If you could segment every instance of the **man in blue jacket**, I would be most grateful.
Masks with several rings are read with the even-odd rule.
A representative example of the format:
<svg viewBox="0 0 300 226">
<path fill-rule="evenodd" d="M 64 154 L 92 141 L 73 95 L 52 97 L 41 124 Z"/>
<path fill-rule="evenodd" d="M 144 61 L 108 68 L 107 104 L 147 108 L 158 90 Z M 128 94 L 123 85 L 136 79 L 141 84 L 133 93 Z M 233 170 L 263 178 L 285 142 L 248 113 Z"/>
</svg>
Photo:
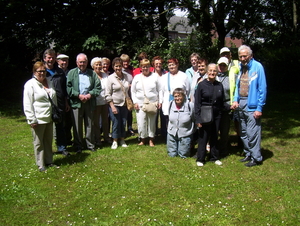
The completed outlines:
<svg viewBox="0 0 300 226">
<path fill-rule="evenodd" d="M 244 146 L 245 157 L 239 161 L 246 162 L 245 166 L 250 167 L 261 164 L 263 159 L 261 153 L 261 122 L 262 110 L 266 100 L 267 88 L 265 74 L 263 66 L 257 61 L 253 59 L 252 51 L 250 47 L 243 45 L 238 48 L 239 59 L 241 63 L 240 73 L 237 80 L 233 103 L 233 108 L 237 110 L 241 129 L 241 136 Z"/>
</svg>

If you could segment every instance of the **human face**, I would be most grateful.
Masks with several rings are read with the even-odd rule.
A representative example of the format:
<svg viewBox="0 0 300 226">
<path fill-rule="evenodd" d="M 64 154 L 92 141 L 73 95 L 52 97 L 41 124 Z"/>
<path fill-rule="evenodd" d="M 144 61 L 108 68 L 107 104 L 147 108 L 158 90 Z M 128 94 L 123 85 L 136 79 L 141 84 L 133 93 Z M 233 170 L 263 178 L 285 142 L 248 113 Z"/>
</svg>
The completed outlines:
<svg viewBox="0 0 300 226">
<path fill-rule="evenodd" d="M 129 61 L 123 61 L 123 68 L 126 69 L 129 67 Z"/>
<path fill-rule="evenodd" d="M 44 61 L 47 68 L 52 69 L 55 62 L 56 58 L 55 54 L 46 54 L 44 58 Z"/>
<path fill-rule="evenodd" d="M 103 72 L 107 73 L 109 69 L 110 64 L 109 63 L 107 60 L 104 60 L 102 63 L 102 68 Z"/>
<path fill-rule="evenodd" d="M 168 68 L 170 72 L 170 73 L 174 75 L 178 73 L 178 65 L 177 65 L 174 63 L 170 63 L 168 64 Z"/>
<path fill-rule="evenodd" d="M 228 71 L 228 66 L 224 63 L 222 63 L 218 65 L 219 69 L 220 72 L 223 73 Z"/>
<path fill-rule="evenodd" d="M 252 58 L 252 57 L 248 52 L 246 49 L 244 49 L 240 51 L 239 54 L 239 59 L 242 64 L 243 65 L 247 65 Z"/>
<path fill-rule="evenodd" d="M 85 72 L 87 67 L 88 62 L 86 57 L 84 55 L 80 55 L 77 57 L 77 61 L 76 62 L 79 69 L 83 72 Z"/>
<path fill-rule="evenodd" d="M 95 62 L 93 66 L 94 71 L 98 74 L 101 74 L 102 68 L 102 64 L 100 60 L 99 62 Z"/>
<path fill-rule="evenodd" d="M 184 98 L 182 94 L 180 93 L 175 93 L 174 98 L 176 105 L 180 105 L 181 106 L 183 104 Z"/>
<path fill-rule="evenodd" d="M 149 76 L 150 72 L 150 65 L 141 65 L 142 73 L 143 75 L 148 76 Z"/>
<path fill-rule="evenodd" d="M 66 70 L 68 66 L 69 60 L 68 58 L 64 58 L 62 59 L 58 59 L 57 62 L 60 68 L 64 70 Z"/>
<path fill-rule="evenodd" d="M 115 72 L 118 76 L 122 75 L 122 64 L 120 63 L 116 63 L 113 68 Z"/>
<path fill-rule="evenodd" d="M 201 73 L 199 74 L 203 76 L 206 72 L 206 65 L 204 61 L 200 61 L 198 64 L 198 72 Z"/>
<path fill-rule="evenodd" d="M 217 73 L 218 73 L 217 66 L 215 65 L 212 65 L 208 66 L 207 72 L 208 76 L 208 80 L 213 82 L 214 81 L 215 81 Z"/>
<path fill-rule="evenodd" d="M 198 61 L 197 57 L 192 57 L 190 61 L 192 66 L 192 67 L 196 68 L 197 66 Z"/>
<path fill-rule="evenodd" d="M 34 73 L 35 78 L 40 82 L 42 83 L 46 77 L 46 68 L 44 67 L 39 67 Z"/>
<path fill-rule="evenodd" d="M 231 52 L 222 52 L 224 53 L 220 54 L 220 57 L 226 57 L 229 61 L 230 63 L 231 59 Z"/>
<path fill-rule="evenodd" d="M 155 60 L 154 63 L 154 67 L 156 72 L 161 72 L 162 68 L 162 64 L 161 60 Z"/>
</svg>

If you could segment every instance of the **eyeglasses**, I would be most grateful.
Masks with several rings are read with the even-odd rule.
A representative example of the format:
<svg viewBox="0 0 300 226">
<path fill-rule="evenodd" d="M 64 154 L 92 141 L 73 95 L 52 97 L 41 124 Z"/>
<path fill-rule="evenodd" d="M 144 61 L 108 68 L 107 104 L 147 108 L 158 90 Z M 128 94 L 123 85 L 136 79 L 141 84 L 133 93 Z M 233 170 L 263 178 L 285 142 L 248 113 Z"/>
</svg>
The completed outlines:
<svg viewBox="0 0 300 226">
<path fill-rule="evenodd" d="M 45 70 L 40 70 L 35 72 L 39 73 L 45 73 L 47 71 Z"/>
</svg>

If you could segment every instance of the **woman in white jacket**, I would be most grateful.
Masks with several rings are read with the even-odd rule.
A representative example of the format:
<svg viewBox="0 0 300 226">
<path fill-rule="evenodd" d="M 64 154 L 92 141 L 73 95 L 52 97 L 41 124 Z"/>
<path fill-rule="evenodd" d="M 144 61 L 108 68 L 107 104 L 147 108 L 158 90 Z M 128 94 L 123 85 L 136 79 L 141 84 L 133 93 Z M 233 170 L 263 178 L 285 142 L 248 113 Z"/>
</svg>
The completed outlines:
<svg viewBox="0 0 300 226">
<path fill-rule="evenodd" d="M 158 109 L 161 108 L 161 91 L 159 75 L 156 73 L 150 72 L 150 62 L 147 58 L 140 61 L 140 68 L 142 69 L 142 73 L 136 75 L 133 80 L 131 88 L 131 94 L 133 102 L 135 107 L 138 129 L 139 136 L 141 139 L 140 145 L 145 145 L 145 139 L 149 137 L 149 145 L 153 147 L 154 145 L 154 141 L 156 126 L 156 116 L 157 112 L 155 113 L 151 113 L 143 111 L 144 100 L 149 100 L 150 103 L 156 103 Z"/>
<path fill-rule="evenodd" d="M 33 67 L 33 77 L 25 83 L 24 87 L 23 104 L 24 112 L 26 116 L 27 121 L 31 128 L 33 137 L 33 143 L 35 156 L 36 160 L 36 164 L 41 172 L 46 170 L 45 166 L 51 167 L 55 166 L 53 163 L 52 140 L 53 140 L 53 124 L 51 116 L 52 110 L 51 104 L 49 100 L 48 95 L 52 98 L 53 102 L 56 103 L 56 94 L 51 81 L 46 76 L 46 68 L 42 62 L 36 62 Z"/>
</svg>

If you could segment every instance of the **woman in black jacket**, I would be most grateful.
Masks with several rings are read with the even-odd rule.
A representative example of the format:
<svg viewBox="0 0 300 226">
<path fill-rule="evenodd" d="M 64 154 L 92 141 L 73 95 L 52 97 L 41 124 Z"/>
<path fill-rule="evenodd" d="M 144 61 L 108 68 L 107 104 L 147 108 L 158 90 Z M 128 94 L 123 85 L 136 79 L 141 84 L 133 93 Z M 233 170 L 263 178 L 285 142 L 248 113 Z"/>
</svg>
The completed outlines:
<svg viewBox="0 0 300 226">
<path fill-rule="evenodd" d="M 195 95 L 195 110 L 196 124 L 199 129 L 199 137 L 197 155 L 197 166 L 203 166 L 205 162 L 206 150 L 206 145 L 209 140 L 210 146 L 210 161 L 214 161 L 216 165 L 222 165 L 222 163 L 219 159 L 219 152 L 216 147 L 218 137 L 218 133 L 221 114 L 223 108 L 230 109 L 230 105 L 226 104 L 224 101 L 224 96 L 223 87 L 220 82 L 216 81 L 216 77 L 218 73 L 218 69 L 216 64 L 208 64 L 207 70 L 208 78 L 199 83 Z M 212 105 L 213 111 L 213 118 L 211 122 L 207 124 L 203 123 L 203 120 L 201 116 L 201 107 L 206 105 Z"/>
</svg>

